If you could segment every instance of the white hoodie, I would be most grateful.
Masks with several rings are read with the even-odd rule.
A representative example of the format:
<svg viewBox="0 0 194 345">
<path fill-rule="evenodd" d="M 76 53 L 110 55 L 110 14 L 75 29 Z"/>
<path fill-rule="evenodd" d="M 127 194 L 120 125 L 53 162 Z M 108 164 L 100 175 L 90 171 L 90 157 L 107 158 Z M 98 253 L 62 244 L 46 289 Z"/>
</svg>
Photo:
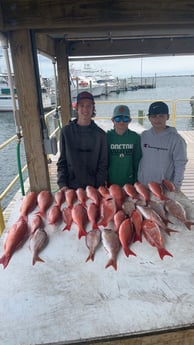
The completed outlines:
<svg viewBox="0 0 194 345">
<path fill-rule="evenodd" d="M 142 184 L 147 185 L 149 182 L 154 181 L 160 183 L 163 179 L 167 179 L 173 182 L 178 189 L 180 188 L 184 177 L 184 172 L 187 161 L 187 149 L 185 141 L 177 132 L 176 128 L 172 127 L 166 127 L 166 129 L 161 132 L 157 133 L 152 126 L 152 128 L 144 131 L 141 136 L 142 157 L 139 166 L 138 175 L 138 179 Z"/>
</svg>

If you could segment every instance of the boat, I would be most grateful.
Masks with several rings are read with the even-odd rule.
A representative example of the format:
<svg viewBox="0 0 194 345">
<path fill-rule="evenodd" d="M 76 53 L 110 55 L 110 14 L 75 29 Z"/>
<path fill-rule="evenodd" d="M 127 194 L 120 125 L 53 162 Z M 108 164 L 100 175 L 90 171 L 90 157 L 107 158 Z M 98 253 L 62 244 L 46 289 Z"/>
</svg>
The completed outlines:
<svg viewBox="0 0 194 345">
<path fill-rule="evenodd" d="M 9 84 L 8 76 L 5 74 L 1 74 L 0 77 L 0 112 L 9 112 L 13 111 L 14 108 L 13 103 L 11 91 Z M 41 92 L 42 96 L 43 108 L 44 110 L 48 110 L 52 108 L 54 106 L 53 105 L 51 101 L 51 96 L 47 89 L 45 85 L 41 82 Z M 15 98 L 16 104 L 17 109 L 18 107 L 18 102 L 16 89 L 14 86 L 13 91 L 13 95 Z"/>
<path fill-rule="evenodd" d="M 94 97 L 99 97 L 104 94 L 104 85 L 102 85 L 98 84 L 96 80 L 93 77 L 89 77 L 80 76 L 76 77 L 72 77 L 71 88 L 71 95 L 72 99 L 77 97 L 77 94 L 83 91 L 91 92 Z"/>
</svg>

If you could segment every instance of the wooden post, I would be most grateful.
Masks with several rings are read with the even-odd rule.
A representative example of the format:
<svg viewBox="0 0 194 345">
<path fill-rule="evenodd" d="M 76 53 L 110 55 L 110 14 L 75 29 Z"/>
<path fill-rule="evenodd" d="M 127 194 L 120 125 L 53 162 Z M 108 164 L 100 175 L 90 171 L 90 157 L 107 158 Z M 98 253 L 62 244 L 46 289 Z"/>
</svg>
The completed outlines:
<svg viewBox="0 0 194 345">
<path fill-rule="evenodd" d="M 65 40 L 63 39 L 56 42 L 56 57 L 57 61 L 58 77 L 58 82 L 59 92 L 60 98 L 61 112 L 62 127 L 66 125 L 69 121 L 71 117 L 71 98 L 69 82 L 69 76 L 68 61 L 66 51 Z"/>
<path fill-rule="evenodd" d="M 28 171 L 31 192 L 32 191 L 50 190 L 50 183 L 47 160 L 47 157 L 44 152 L 42 131 L 40 119 L 40 110 L 38 106 L 38 92 L 36 84 L 35 68 L 33 59 L 31 39 L 29 30 L 18 30 L 10 32 L 9 37 L 12 59 L 13 63 L 16 87 L 18 97 L 20 121 L 22 126 Z"/>
</svg>

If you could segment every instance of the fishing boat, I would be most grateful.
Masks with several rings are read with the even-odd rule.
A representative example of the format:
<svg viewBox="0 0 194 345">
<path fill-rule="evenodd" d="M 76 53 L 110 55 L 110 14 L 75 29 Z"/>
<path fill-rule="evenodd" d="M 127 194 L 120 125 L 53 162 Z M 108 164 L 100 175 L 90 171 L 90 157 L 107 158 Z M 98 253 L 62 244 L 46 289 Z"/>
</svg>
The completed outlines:
<svg viewBox="0 0 194 345">
<path fill-rule="evenodd" d="M 9 85 L 9 81 L 7 76 L 5 74 L 1 74 L 3 75 L 0 75 L 0 112 L 9 112 L 13 111 L 13 101 L 12 97 L 15 97 L 16 107 L 18 107 L 18 99 L 16 89 L 14 86 L 13 90 L 13 96 L 11 93 L 11 89 Z M 51 109 L 53 106 L 51 99 L 51 96 L 46 87 L 42 83 L 41 87 L 41 91 L 43 106 L 44 111 Z"/>
</svg>

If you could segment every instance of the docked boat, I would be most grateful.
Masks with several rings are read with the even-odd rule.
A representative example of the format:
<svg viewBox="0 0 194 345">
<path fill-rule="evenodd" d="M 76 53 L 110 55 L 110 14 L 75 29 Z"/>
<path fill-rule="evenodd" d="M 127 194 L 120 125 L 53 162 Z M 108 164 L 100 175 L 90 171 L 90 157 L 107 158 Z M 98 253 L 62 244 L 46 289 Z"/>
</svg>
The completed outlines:
<svg viewBox="0 0 194 345">
<path fill-rule="evenodd" d="M 11 92 L 11 88 L 10 88 L 8 79 L 6 75 L 0 75 L 0 112 L 9 112 L 13 111 L 13 102 L 12 97 L 16 97 L 15 98 L 16 103 L 16 107 L 18 107 L 18 99 L 16 89 L 14 86 L 13 91 L 13 96 L 12 96 Z M 46 87 L 42 84 L 41 86 L 41 90 L 43 106 L 44 110 L 48 110 L 52 108 L 53 106 L 51 99 L 51 96 L 48 91 Z"/>
</svg>

